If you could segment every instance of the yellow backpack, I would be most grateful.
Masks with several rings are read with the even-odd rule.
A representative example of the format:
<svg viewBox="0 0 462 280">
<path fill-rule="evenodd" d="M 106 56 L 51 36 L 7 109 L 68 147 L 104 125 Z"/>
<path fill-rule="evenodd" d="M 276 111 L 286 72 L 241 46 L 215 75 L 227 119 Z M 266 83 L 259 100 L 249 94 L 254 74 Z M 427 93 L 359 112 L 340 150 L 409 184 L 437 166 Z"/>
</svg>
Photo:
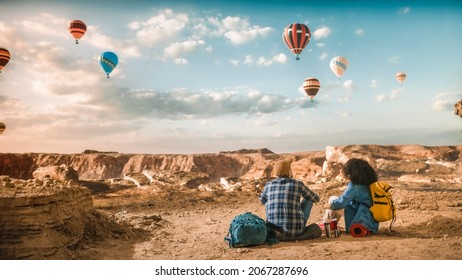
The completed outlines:
<svg viewBox="0 0 462 280">
<path fill-rule="evenodd" d="M 375 182 L 370 185 L 370 189 L 373 203 L 370 209 L 375 220 L 379 222 L 391 221 L 389 228 L 391 232 L 393 230 L 391 228 L 396 219 L 396 210 L 392 196 L 390 190 L 392 188 L 388 183 L 382 182 Z"/>
</svg>

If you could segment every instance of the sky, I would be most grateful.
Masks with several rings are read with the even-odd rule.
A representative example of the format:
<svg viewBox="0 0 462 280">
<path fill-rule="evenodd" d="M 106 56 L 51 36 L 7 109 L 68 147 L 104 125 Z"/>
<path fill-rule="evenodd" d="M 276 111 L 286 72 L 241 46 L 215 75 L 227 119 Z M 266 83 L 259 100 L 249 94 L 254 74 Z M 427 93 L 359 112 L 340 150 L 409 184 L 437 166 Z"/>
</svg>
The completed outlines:
<svg viewBox="0 0 462 280">
<path fill-rule="evenodd" d="M 214 153 L 233 150 L 267 148 L 277 153 L 323 150 L 328 146 L 359 144 L 377 144 L 381 145 L 416 144 L 431 146 L 462 144 L 462 120 L 453 113 L 454 104 L 462 98 L 462 65 L 459 61 L 462 48 L 462 3 L 456 1 L 187 1 L 23 1 L 1 0 L 0 5 L 0 47 L 10 50 L 11 58 L 0 74 L 0 120 L 7 127 L 0 137 L 0 153 L 79 153 L 87 149 L 125 153 L 170 154 Z M 312 38 L 297 60 L 282 40 L 282 30 L 291 23 L 303 23 L 311 29 Z M 119 63 L 108 79 L 98 62 L 98 57 L 104 50 L 118 54 Z M 68 30 L 69 22 L 76 18 L 87 24 L 87 31 L 77 45 Z M 315 76 L 322 86 L 312 103 L 302 89 L 303 80 Z M 336 56 L 345 56 L 350 64 L 340 79 L 329 69 L 329 61 Z M 402 85 L 394 78 L 397 72 L 406 72 L 407 78 Z"/>
</svg>

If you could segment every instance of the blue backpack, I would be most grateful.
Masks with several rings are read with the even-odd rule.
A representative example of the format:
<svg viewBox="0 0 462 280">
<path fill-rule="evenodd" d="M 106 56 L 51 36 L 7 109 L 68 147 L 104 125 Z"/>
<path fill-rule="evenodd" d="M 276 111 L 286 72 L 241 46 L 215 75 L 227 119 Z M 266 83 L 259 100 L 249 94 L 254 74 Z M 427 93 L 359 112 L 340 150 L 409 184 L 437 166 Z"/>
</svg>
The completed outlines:
<svg viewBox="0 0 462 280">
<path fill-rule="evenodd" d="M 224 238 L 229 244 L 230 248 L 250 246 L 256 245 L 260 245 L 266 243 L 270 243 L 268 239 L 268 235 L 270 231 L 266 224 L 264 220 L 258 216 L 250 212 L 246 212 L 235 217 L 230 224 L 228 235 Z"/>
</svg>

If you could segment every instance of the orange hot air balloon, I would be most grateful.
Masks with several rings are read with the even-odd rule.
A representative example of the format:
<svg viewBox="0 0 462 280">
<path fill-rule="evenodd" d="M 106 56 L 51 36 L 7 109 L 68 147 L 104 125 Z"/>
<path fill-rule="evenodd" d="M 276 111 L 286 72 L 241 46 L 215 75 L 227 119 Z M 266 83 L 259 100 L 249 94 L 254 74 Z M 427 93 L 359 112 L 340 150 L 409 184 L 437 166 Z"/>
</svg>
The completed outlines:
<svg viewBox="0 0 462 280">
<path fill-rule="evenodd" d="M 303 88 L 306 94 L 310 97 L 312 102 L 313 102 L 313 99 L 316 95 L 320 88 L 320 83 L 318 79 L 310 77 L 311 78 L 306 78 L 303 83 Z"/>
<path fill-rule="evenodd" d="M 69 31 L 76 41 L 76 44 L 78 44 L 78 40 L 82 38 L 82 37 L 85 33 L 87 28 L 85 23 L 83 21 L 79 20 L 72 20 L 69 25 Z"/>
<path fill-rule="evenodd" d="M 8 50 L 4 48 L 0 48 L 0 73 L 3 68 L 9 61 L 11 56 L 9 51 Z"/>
<path fill-rule="evenodd" d="M 403 83 L 405 80 L 407 76 L 406 73 L 402 72 L 398 72 L 396 75 L 396 79 L 400 84 L 404 84 Z"/>
<path fill-rule="evenodd" d="M 6 127 L 4 123 L 0 123 L 0 134 L 2 134 Z"/>
</svg>

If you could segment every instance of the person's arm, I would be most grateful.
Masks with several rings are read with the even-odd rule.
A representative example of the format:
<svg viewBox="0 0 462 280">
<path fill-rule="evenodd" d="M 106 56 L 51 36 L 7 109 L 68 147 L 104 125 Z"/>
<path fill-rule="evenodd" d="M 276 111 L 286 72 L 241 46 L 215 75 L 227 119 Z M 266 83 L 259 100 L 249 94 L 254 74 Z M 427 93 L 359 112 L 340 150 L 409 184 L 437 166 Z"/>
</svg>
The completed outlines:
<svg viewBox="0 0 462 280">
<path fill-rule="evenodd" d="M 265 184 L 264 190 L 261 194 L 259 198 L 260 202 L 263 204 L 265 204 L 267 201 L 267 187 Z"/>
<path fill-rule="evenodd" d="M 356 194 L 353 184 L 349 182 L 346 189 L 342 195 L 338 198 L 331 202 L 330 209 L 333 210 L 343 209 L 344 208 L 355 198 Z"/>
<path fill-rule="evenodd" d="M 301 189 L 302 197 L 308 200 L 310 200 L 314 202 L 319 202 L 320 200 L 319 196 L 314 192 L 312 191 L 301 182 L 299 182 L 301 186 L 300 185 Z"/>
</svg>

